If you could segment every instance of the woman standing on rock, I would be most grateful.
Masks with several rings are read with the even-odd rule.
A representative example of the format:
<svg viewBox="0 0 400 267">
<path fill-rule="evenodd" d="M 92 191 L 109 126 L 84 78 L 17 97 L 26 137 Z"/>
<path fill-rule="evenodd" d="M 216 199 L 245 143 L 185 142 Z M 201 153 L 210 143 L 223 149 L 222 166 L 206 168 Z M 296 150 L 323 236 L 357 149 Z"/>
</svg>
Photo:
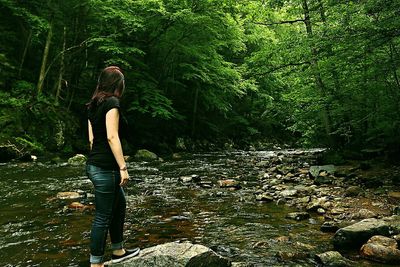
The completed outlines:
<svg viewBox="0 0 400 267">
<path fill-rule="evenodd" d="M 120 262 L 128 258 L 138 255 L 139 249 L 128 250 L 123 248 L 123 227 L 125 219 L 126 201 L 122 186 L 126 185 L 129 180 L 129 176 L 126 165 L 119 136 L 119 118 L 120 98 L 122 95 L 125 87 L 124 76 L 120 68 L 115 66 L 111 66 L 104 69 L 101 73 L 99 77 L 96 89 L 88 105 L 88 129 L 89 135 L 90 151 L 87 162 L 87 175 L 94 185 L 95 195 L 95 203 L 96 211 L 91 231 L 90 252 L 90 259 L 91 267 L 100 267 L 104 266 L 104 254 L 108 232 L 110 233 L 113 263 Z"/>
</svg>

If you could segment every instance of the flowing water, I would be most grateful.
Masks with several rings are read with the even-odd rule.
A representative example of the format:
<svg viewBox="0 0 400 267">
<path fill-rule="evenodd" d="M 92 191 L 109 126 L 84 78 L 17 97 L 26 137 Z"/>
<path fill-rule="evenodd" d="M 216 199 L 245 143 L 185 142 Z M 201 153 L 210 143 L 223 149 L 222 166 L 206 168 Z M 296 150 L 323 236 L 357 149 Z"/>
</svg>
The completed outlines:
<svg viewBox="0 0 400 267">
<path fill-rule="evenodd" d="M 179 159 L 169 159 L 162 162 L 133 162 L 129 164 L 130 175 L 133 179 L 127 188 L 126 246 L 138 246 L 142 248 L 177 240 L 186 240 L 205 245 L 230 258 L 234 261 L 253 263 L 257 266 L 315 266 L 313 257 L 300 257 L 301 259 L 283 261 L 279 259 L 295 252 L 322 252 L 332 249 L 329 241 L 332 235 L 320 232 L 319 228 L 324 220 L 316 215 L 309 220 L 298 222 L 284 218 L 286 214 L 295 210 L 288 207 L 271 203 L 260 203 L 255 200 L 254 194 L 259 184 L 258 176 L 262 168 L 257 168 L 254 163 L 273 157 L 277 152 L 235 152 L 185 154 Z M 63 207 L 77 200 L 66 200 L 54 199 L 58 192 L 83 190 L 89 197 L 79 201 L 90 205 L 92 189 L 91 183 L 87 178 L 83 167 L 64 166 L 38 163 L 8 163 L 0 166 L 0 266 L 88 266 L 90 226 L 94 210 L 70 211 Z M 233 191 L 218 187 L 217 180 L 233 178 L 241 182 L 242 189 Z M 183 183 L 179 181 L 179 177 L 197 175 L 204 181 L 203 186 L 193 182 Z M 290 241 L 285 242 L 276 237 L 288 236 Z M 293 152 L 287 151 L 282 154 Z"/>
</svg>

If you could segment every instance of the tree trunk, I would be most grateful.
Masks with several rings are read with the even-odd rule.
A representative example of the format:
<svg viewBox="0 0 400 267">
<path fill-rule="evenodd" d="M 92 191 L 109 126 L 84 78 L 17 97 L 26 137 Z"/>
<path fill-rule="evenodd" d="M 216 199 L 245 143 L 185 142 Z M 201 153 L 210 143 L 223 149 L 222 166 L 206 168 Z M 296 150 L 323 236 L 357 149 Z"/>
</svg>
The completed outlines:
<svg viewBox="0 0 400 267">
<path fill-rule="evenodd" d="M 195 133 L 196 127 L 196 121 L 197 113 L 198 101 L 199 87 L 197 83 L 196 86 L 194 98 L 193 109 L 192 128 L 191 131 L 191 135 L 193 138 Z"/>
<path fill-rule="evenodd" d="M 26 41 L 23 53 L 20 64 L 18 72 L 18 77 L 21 78 L 21 76 L 23 65 L 25 61 L 26 56 L 28 48 L 30 44 L 32 35 L 32 29 L 30 29 L 29 32 L 29 34 Z"/>
<path fill-rule="evenodd" d="M 53 33 L 53 29 L 52 21 L 51 21 L 49 26 L 49 30 L 48 33 L 44 50 L 43 54 L 41 67 L 38 81 L 37 86 L 37 92 L 39 96 L 42 92 L 44 80 L 45 79 L 47 59 L 48 59 L 50 45 Z"/>
<path fill-rule="evenodd" d="M 311 53 L 311 65 L 315 81 L 315 84 L 320 93 L 322 98 L 326 101 L 327 95 L 326 89 L 319 70 L 318 61 L 317 57 L 318 53 L 313 44 L 310 45 Z M 310 40 L 312 40 L 313 36 L 312 23 L 311 23 L 309 7 L 308 6 L 307 0 L 303 0 L 302 5 L 304 16 L 304 22 L 306 29 L 307 35 Z M 330 121 L 329 116 L 329 112 L 326 103 L 323 103 L 322 114 L 322 121 L 329 144 L 332 144 L 331 135 L 330 137 L 331 129 Z"/>
<path fill-rule="evenodd" d="M 67 109 L 69 112 L 73 101 L 73 100 L 75 93 L 75 89 L 73 89 L 71 93 L 70 100 L 69 98 L 69 103 Z"/>
<path fill-rule="evenodd" d="M 390 55 L 390 60 L 392 67 L 393 76 L 396 84 L 398 88 L 399 90 L 400 88 L 400 81 L 397 73 L 397 69 L 395 55 L 395 48 L 393 42 L 391 42 L 389 43 Z"/>
<path fill-rule="evenodd" d="M 60 62 L 60 66 L 59 75 L 57 83 L 56 91 L 55 96 L 55 104 L 58 104 L 58 100 L 59 98 L 62 85 L 63 76 L 64 72 L 64 64 L 66 45 L 66 28 L 64 25 L 63 34 L 63 45 L 61 57 Z"/>
<path fill-rule="evenodd" d="M 338 73 L 336 63 L 335 61 L 331 61 L 331 69 L 332 75 L 334 82 L 334 87 L 333 91 L 336 96 L 338 96 L 338 92 L 340 91 L 340 87 L 341 87 Z M 327 19 L 325 10 L 324 5 L 322 0 L 318 0 L 318 6 L 320 13 L 321 20 L 326 27 L 327 25 Z M 332 48 L 332 44 L 330 43 L 328 46 L 327 51 L 328 49 L 328 55 L 330 56 L 334 55 L 334 53 Z M 324 32 L 324 36 L 326 34 L 325 30 Z"/>
</svg>

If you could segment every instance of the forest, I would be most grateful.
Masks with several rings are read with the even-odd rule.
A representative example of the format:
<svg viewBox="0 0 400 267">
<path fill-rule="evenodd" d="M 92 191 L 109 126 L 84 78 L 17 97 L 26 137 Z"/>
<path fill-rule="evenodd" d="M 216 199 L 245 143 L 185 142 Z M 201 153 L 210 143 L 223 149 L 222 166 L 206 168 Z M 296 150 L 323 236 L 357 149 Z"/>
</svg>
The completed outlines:
<svg viewBox="0 0 400 267">
<path fill-rule="evenodd" d="M 287 144 L 292 147 L 327 147 L 339 150 L 398 151 L 400 142 L 400 2 L 396 0 L 156 0 L 45 0 L 0 0 L 0 27 L 1 33 L 0 58 L 0 136 L 1 158 L 12 157 L 4 152 L 20 157 L 33 153 L 59 152 L 66 153 L 86 152 L 88 148 L 86 136 L 86 104 L 94 91 L 99 73 L 105 66 L 116 65 L 123 69 L 127 88 L 122 100 L 122 114 L 127 126 L 125 147 L 129 152 L 141 147 L 164 153 L 174 151 L 183 146 L 194 149 L 220 147 L 248 148 L 257 144 Z"/>
</svg>

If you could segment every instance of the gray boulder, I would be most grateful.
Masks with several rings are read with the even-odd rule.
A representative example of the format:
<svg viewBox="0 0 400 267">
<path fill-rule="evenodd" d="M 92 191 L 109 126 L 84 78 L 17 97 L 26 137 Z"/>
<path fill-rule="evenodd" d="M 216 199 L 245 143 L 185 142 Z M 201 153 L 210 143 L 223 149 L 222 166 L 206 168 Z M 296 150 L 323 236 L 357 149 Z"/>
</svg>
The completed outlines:
<svg viewBox="0 0 400 267">
<path fill-rule="evenodd" d="M 332 241 L 335 248 L 359 248 L 363 244 L 370 238 L 375 235 L 391 236 L 389 235 L 394 234 L 400 233 L 400 216 L 394 215 L 394 216 L 378 219 L 373 218 L 365 219 L 352 225 L 339 229 L 335 234 Z"/>
<path fill-rule="evenodd" d="M 170 242 L 141 250 L 140 254 L 136 257 L 130 259 L 121 263 L 116 264 L 112 264 L 112 266 L 121 267 L 162 267 L 166 266 L 177 267 L 207 267 L 205 266 L 214 267 L 227 267 L 231 266 L 231 261 L 217 254 L 209 248 L 198 244 L 193 244 L 189 242 L 177 243 L 179 242 Z"/>
</svg>

